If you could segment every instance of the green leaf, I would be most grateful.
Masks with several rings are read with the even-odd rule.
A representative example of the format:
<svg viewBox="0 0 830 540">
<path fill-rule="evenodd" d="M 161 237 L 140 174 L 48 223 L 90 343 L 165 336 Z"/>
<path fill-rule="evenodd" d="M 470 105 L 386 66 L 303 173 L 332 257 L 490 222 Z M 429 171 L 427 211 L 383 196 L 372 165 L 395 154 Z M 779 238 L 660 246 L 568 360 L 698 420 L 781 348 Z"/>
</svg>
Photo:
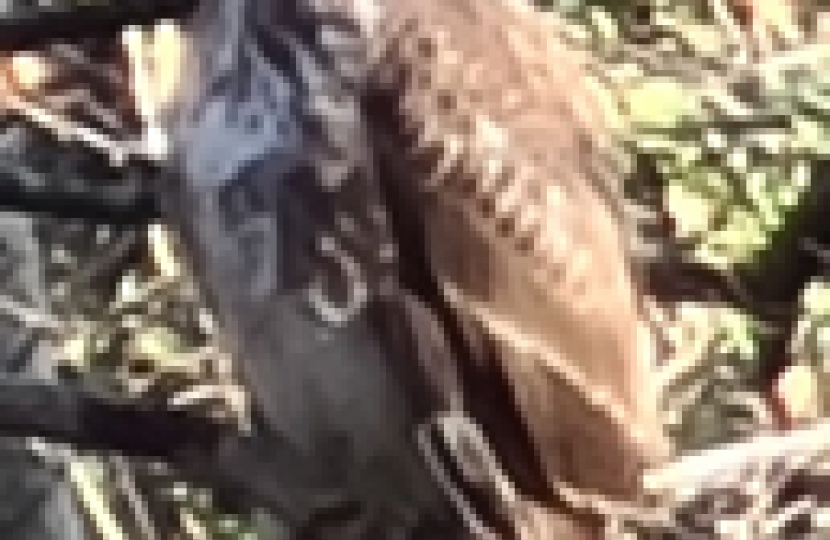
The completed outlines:
<svg viewBox="0 0 830 540">
<path fill-rule="evenodd" d="M 634 123 L 645 126 L 660 127 L 670 127 L 676 125 L 681 118 L 693 112 L 696 108 L 699 101 L 696 96 L 686 90 L 680 83 L 666 79 L 656 79 L 645 82 L 641 85 L 631 89 L 628 95 L 628 105 L 632 113 Z"/>
</svg>

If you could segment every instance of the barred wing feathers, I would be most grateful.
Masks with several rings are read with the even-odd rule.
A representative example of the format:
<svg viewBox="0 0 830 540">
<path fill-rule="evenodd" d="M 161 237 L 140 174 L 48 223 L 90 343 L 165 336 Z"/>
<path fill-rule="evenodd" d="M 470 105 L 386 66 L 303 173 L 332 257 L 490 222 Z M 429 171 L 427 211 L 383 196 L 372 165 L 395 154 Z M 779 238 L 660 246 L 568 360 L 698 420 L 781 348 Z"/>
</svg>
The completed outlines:
<svg viewBox="0 0 830 540">
<path fill-rule="evenodd" d="M 615 155 L 603 103 L 587 72 L 587 58 L 565 44 L 558 23 L 516 2 L 454 0 L 439 2 L 389 2 L 386 37 L 378 40 L 371 88 L 380 107 L 369 102 L 365 109 L 386 169 L 382 180 L 401 186 L 400 204 L 417 204 L 422 215 L 430 264 L 447 298 L 456 310 L 480 321 L 502 347 L 504 368 L 513 385 L 551 482 L 566 480 L 579 487 L 630 497 L 636 490 L 637 470 L 666 452 L 657 428 L 654 396 L 649 390 L 648 339 L 644 332 L 623 234 L 625 226 L 614 205 L 620 201 Z"/>
<path fill-rule="evenodd" d="M 375 510 L 371 523 L 387 520 L 410 531 L 426 523 L 460 534 L 413 444 L 414 427 L 447 405 L 441 384 L 441 358 L 469 361 L 435 331 L 424 331 L 408 307 L 415 303 L 438 323 L 468 322 L 492 338 L 547 480 L 628 498 L 635 496 L 637 472 L 660 452 L 636 298 L 613 201 L 618 192 L 605 150 L 602 110 L 586 80 L 579 55 L 564 46 L 554 22 L 511 0 L 325 0 L 313 1 L 207 0 L 191 22 L 193 56 L 178 117 L 178 157 L 183 179 L 164 187 L 204 289 L 213 304 L 268 425 L 317 465 L 317 484 L 363 490 L 359 497 Z"/>
</svg>

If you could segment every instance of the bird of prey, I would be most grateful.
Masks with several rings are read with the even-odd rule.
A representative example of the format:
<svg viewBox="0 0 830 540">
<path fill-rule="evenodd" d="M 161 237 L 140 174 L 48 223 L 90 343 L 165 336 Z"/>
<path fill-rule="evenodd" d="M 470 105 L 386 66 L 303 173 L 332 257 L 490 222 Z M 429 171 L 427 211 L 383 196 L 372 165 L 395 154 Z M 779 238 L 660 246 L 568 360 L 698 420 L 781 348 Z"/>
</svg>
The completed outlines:
<svg viewBox="0 0 830 540">
<path fill-rule="evenodd" d="M 282 509 L 296 537 L 455 539 L 496 531 L 506 537 L 528 533 L 520 499 L 548 508 L 561 503 L 562 488 L 625 502 L 637 499 L 639 471 L 666 455 L 649 382 L 650 343 L 640 308 L 634 271 L 628 261 L 615 155 L 603 100 L 588 73 L 588 58 L 566 43 L 562 23 L 519 0 L 204 0 L 183 26 L 188 37 L 178 93 L 161 116 L 172 132 L 174 173 L 160 187 L 194 273 L 221 326 L 221 336 L 239 361 L 264 431 L 292 455 L 296 466 L 274 481 L 297 487 Z M 471 473 L 451 435 L 420 437 L 460 412 L 468 425 L 480 426 L 514 490 L 502 496 L 493 512 L 487 481 Z M 594 538 L 601 528 L 595 518 L 578 519 L 562 508 L 534 537 Z M 470 486 L 460 497 L 449 477 L 465 479 Z"/>
</svg>

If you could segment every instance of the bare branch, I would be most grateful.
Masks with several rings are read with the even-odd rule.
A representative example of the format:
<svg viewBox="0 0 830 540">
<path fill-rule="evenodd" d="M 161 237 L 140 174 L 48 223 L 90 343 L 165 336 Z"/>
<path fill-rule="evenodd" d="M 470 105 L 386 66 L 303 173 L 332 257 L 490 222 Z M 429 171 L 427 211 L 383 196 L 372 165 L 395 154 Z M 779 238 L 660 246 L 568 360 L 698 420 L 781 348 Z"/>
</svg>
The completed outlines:
<svg viewBox="0 0 830 540">
<path fill-rule="evenodd" d="M 232 496 L 229 500 L 245 501 L 242 507 L 263 506 L 284 517 L 290 522 L 303 523 L 322 507 L 330 507 L 342 498 L 332 496 L 313 481 L 313 474 L 301 455 L 288 441 L 266 434 L 246 435 L 227 425 L 184 410 L 172 410 L 104 397 L 79 387 L 31 379 L 3 378 L 0 382 L 0 431 L 4 436 L 45 438 L 51 442 L 66 443 L 83 450 L 120 453 L 128 456 L 165 462 L 178 470 L 191 480 Z"/>
</svg>

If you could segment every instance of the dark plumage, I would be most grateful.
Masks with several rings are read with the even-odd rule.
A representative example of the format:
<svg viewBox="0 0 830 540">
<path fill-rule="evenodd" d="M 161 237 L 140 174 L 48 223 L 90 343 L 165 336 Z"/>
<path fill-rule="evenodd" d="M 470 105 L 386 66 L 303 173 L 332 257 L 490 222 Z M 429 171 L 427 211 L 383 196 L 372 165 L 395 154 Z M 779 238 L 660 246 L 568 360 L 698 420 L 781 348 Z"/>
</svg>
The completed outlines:
<svg viewBox="0 0 830 540">
<path fill-rule="evenodd" d="M 194 54 L 185 71 L 185 90 L 175 109 L 177 177 L 165 184 L 168 212 L 182 234 L 197 275 L 243 368 L 265 428 L 296 449 L 309 471 L 298 492 L 335 495 L 352 503 L 309 525 L 315 534 L 341 538 L 464 538 L 471 535 L 431 473 L 415 440 L 419 425 L 452 408 L 456 395 L 447 377 L 458 373 L 466 410 L 480 423 L 522 494 L 551 505 L 559 482 L 613 497 L 635 499 L 639 469 L 658 458 L 661 449 L 643 355 L 640 313 L 613 202 L 618 198 L 614 170 L 604 140 L 603 111 L 591 93 L 581 56 L 564 45 L 560 26 L 516 0 L 440 0 L 206 0 L 188 24 Z M 596 521 L 574 522 L 560 516 L 549 522 L 544 535 L 597 534 Z"/>
</svg>

